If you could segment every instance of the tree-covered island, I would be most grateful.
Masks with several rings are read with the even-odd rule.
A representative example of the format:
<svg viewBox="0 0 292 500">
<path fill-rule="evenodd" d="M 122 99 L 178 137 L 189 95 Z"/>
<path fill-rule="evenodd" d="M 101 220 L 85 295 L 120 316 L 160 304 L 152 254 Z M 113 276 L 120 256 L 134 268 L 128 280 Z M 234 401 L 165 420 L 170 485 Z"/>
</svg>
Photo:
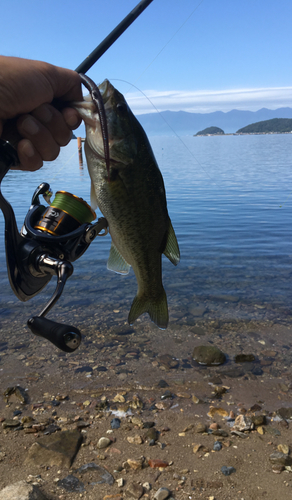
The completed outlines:
<svg viewBox="0 0 292 500">
<path fill-rule="evenodd" d="M 280 133 L 292 133 L 292 119 L 281 118 L 269 119 L 271 120 L 262 121 L 249 125 L 240 129 L 235 133 L 239 134 L 257 134 Z"/>
<path fill-rule="evenodd" d="M 240 129 L 237 132 L 225 134 L 221 128 L 213 126 L 204 129 L 194 134 L 194 137 L 203 136 L 231 135 L 257 134 L 275 134 L 292 133 L 292 119 L 284 118 L 276 118 L 268 120 L 262 121 L 251 124 Z"/>
<path fill-rule="evenodd" d="M 223 130 L 221 128 L 213 126 L 209 127 L 208 127 L 203 130 L 198 132 L 195 136 L 200 136 L 217 135 L 225 135 Z"/>
</svg>

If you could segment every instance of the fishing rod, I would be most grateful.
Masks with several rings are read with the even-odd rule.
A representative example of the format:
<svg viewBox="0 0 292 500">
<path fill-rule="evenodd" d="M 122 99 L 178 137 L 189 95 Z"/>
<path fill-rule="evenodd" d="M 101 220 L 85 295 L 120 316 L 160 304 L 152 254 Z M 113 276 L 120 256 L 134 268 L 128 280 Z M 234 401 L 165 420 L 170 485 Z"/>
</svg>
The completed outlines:
<svg viewBox="0 0 292 500">
<path fill-rule="evenodd" d="M 75 71 L 79 73 L 86 73 L 97 61 L 110 47 L 124 32 L 149 5 L 154 0 L 142 0 L 116 27 L 86 58 L 76 69 Z"/>
<path fill-rule="evenodd" d="M 50 311 L 62 294 L 66 281 L 72 274 L 74 269 L 71 263 L 81 257 L 95 238 L 107 234 L 108 223 L 104 217 L 93 223 L 96 215 L 83 199 L 64 191 L 57 191 L 54 200 L 50 203 L 52 192 L 48 183 L 41 183 L 33 194 L 30 208 L 25 218 L 21 231 L 18 231 L 15 215 L 12 207 L 1 192 L 1 182 L 10 168 L 18 165 L 19 161 L 16 149 L 7 141 L 0 138 L 0 208 L 3 212 L 5 223 L 5 240 L 6 260 L 9 282 L 14 293 L 20 301 L 26 301 L 35 296 L 46 286 L 53 276 L 57 276 L 57 286 L 51 298 L 38 316 L 34 316 L 29 319 L 27 324 L 33 334 L 47 339 L 60 349 L 66 352 L 73 352 L 78 348 L 81 342 L 81 333 L 75 326 L 57 323 L 44 317 Z M 95 63 L 147 7 L 154 0 L 142 0 L 75 70 L 79 73 L 86 73 Z M 43 206 L 40 202 L 41 194 L 50 206 Z"/>
</svg>

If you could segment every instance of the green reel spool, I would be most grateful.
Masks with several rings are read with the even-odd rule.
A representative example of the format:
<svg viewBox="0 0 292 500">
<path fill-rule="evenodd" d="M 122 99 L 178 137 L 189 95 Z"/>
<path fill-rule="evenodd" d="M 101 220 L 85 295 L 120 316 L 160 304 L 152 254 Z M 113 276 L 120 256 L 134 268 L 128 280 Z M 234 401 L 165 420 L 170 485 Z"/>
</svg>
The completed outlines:
<svg viewBox="0 0 292 500">
<path fill-rule="evenodd" d="M 44 211 L 42 218 L 34 227 L 34 228 L 56 236 L 68 234 L 76 229 L 83 224 L 92 222 L 96 218 L 96 214 L 84 200 L 66 191 L 58 191 L 51 205 Z"/>
</svg>

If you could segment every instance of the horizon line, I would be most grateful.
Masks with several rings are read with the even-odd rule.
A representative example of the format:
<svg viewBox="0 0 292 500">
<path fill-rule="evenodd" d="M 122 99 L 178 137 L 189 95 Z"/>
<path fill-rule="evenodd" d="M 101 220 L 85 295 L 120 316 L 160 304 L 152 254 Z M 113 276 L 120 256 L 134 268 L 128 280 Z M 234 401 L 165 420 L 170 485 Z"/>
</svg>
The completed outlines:
<svg viewBox="0 0 292 500">
<path fill-rule="evenodd" d="M 240 112 L 252 113 L 256 113 L 263 110 L 271 111 L 275 111 L 283 109 L 290 109 L 292 112 L 292 105 L 290 106 L 282 106 L 274 108 L 275 109 L 265 107 L 265 106 L 258 109 L 257 110 L 241 109 L 234 108 L 228 111 L 223 111 L 218 109 L 218 110 L 206 112 L 202 112 L 186 111 L 182 109 L 178 110 L 171 110 L 167 109 L 161 110 L 154 110 L 153 112 L 137 113 L 133 111 L 136 117 L 137 116 L 155 114 L 155 112 L 162 113 L 170 112 L 171 113 L 181 113 L 181 112 L 189 114 L 200 114 L 204 115 L 208 114 L 219 113 L 227 114 L 233 112 L 233 111 Z"/>
<path fill-rule="evenodd" d="M 124 96 L 133 112 L 138 115 L 152 113 L 159 111 L 184 111 L 190 113 L 211 113 L 217 111 L 228 112 L 233 110 L 248 111 L 258 111 L 264 108 L 273 110 L 285 107 L 292 107 L 292 87 L 283 87 L 248 89 L 210 90 L 185 91 L 169 90 L 165 91 L 150 89 L 130 92 L 128 83 L 126 89 Z"/>
</svg>

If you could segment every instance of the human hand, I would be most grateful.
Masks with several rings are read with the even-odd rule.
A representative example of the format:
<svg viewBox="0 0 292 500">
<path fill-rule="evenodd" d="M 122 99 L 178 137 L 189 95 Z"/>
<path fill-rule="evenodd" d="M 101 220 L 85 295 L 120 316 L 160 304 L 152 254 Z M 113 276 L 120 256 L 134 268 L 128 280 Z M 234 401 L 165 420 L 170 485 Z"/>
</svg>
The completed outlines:
<svg viewBox="0 0 292 500">
<path fill-rule="evenodd" d="M 64 107 L 65 101 L 82 100 L 81 82 L 78 74 L 74 71 L 54 66 L 44 62 L 10 57 L 0 56 L 0 136 L 15 145 L 17 142 L 17 150 L 20 162 L 19 169 L 28 170 L 38 170 L 44 162 L 53 160 L 58 156 L 61 146 L 65 146 L 71 139 L 72 131 L 80 125 L 81 121 L 77 113 L 73 108 L 65 107 L 59 110 L 51 104 L 53 100 Z"/>
</svg>

